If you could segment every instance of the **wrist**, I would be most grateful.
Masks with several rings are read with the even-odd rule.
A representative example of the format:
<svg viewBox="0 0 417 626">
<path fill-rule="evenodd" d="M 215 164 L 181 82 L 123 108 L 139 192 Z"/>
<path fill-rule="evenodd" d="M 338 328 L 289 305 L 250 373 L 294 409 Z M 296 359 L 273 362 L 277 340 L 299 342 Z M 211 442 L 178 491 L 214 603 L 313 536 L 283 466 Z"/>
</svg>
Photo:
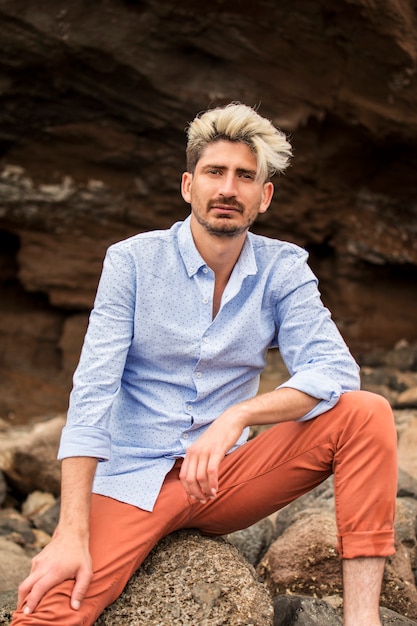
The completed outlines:
<svg viewBox="0 0 417 626">
<path fill-rule="evenodd" d="M 255 412 L 252 407 L 252 403 L 250 399 L 239 403 L 231 407 L 226 411 L 224 415 L 227 419 L 230 424 L 241 431 L 243 431 L 247 427 L 253 424 Z"/>
</svg>

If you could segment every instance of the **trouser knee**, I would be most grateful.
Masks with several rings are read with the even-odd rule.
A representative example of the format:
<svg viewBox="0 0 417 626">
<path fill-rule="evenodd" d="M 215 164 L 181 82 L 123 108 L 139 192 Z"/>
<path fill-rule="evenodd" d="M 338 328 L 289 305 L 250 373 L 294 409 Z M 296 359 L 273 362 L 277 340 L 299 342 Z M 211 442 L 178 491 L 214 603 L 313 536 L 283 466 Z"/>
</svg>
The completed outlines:
<svg viewBox="0 0 417 626">
<path fill-rule="evenodd" d="M 352 421 L 356 423 L 357 428 L 372 432 L 374 437 L 388 442 L 395 443 L 397 438 L 393 413 L 389 402 L 381 395 L 366 391 L 348 392 L 342 396 L 345 411 L 349 416 Z"/>
<path fill-rule="evenodd" d="M 351 459 L 359 466 L 370 462 L 375 469 L 397 475 L 397 436 L 394 417 L 391 407 L 387 400 L 380 395 L 365 391 L 345 393 L 341 398 L 339 418 L 341 422 L 341 435 L 340 442 L 345 451 L 349 450 Z"/>
</svg>

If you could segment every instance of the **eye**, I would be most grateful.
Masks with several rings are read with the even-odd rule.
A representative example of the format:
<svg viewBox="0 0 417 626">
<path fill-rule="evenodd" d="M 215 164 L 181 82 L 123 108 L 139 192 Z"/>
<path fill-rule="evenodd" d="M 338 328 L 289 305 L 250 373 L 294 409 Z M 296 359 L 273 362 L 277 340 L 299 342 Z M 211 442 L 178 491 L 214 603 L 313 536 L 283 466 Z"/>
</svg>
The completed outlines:
<svg viewBox="0 0 417 626">
<path fill-rule="evenodd" d="M 238 175 L 242 178 L 246 180 L 254 180 L 255 176 L 252 173 L 248 172 L 242 172 Z"/>
</svg>

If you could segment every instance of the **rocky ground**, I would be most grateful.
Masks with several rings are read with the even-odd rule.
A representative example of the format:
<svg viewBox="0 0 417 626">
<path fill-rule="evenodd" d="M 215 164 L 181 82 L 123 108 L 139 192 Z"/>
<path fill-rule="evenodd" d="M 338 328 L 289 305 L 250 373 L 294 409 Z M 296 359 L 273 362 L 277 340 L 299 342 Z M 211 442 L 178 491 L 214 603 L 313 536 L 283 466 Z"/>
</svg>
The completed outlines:
<svg viewBox="0 0 417 626">
<path fill-rule="evenodd" d="M 156 547 L 137 574 L 132 579 L 121 598 L 98 619 L 97 626 L 113 626 L 127 623 L 131 626 L 215 626 L 220 625 L 289 626 L 293 624 L 325 626 L 341 624 L 341 568 L 336 552 L 332 479 L 328 481 L 276 514 L 247 529 L 221 539 L 206 538 L 193 531 L 182 531 L 167 538 Z M 30 425 L 11 427 L 3 422 L 0 438 L 0 624 L 9 624 L 17 586 L 30 567 L 30 559 L 50 540 L 59 510 L 59 465 L 55 458 L 59 435 L 65 420 L 64 414 Z M 417 347 L 401 342 L 393 350 L 373 352 L 361 357 L 363 388 L 380 393 L 389 399 L 394 411 L 398 434 L 400 475 L 398 490 L 396 525 L 397 553 L 387 561 L 381 600 L 381 613 L 384 625 L 417 625 L 417 537 Z M 261 390 L 265 390 L 286 374 L 277 354 L 273 352 L 261 382 Z"/>
</svg>

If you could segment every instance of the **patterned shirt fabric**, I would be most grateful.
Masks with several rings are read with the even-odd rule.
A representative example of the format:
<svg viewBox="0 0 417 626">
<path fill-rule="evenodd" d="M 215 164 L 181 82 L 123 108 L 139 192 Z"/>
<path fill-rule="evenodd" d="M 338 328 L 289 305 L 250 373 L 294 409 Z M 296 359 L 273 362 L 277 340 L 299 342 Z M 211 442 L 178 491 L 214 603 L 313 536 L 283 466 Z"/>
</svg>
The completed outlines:
<svg viewBox="0 0 417 626">
<path fill-rule="evenodd" d="M 241 253 L 225 289 L 218 314 L 212 319 L 214 274 L 201 257 L 194 243 L 188 218 L 167 230 L 142 233 L 111 246 L 107 252 L 79 363 L 75 373 L 66 426 L 63 430 L 58 457 L 87 456 L 100 458 L 92 491 L 151 511 L 165 477 L 178 457 L 184 457 L 186 450 L 226 408 L 256 395 L 268 348 L 278 348 L 291 376 L 282 386 L 298 389 L 322 401 L 301 420 L 313 418 L 334 406 L 343 392 L 359 388 L 359 370 L 328 311 L 322 304 L 315 277 L 307 264 L 307 253 L 296 245 L 248 233 Z M 243 444 L 249 434 L 247 428 L 235 446 Z"/>
</svg>

